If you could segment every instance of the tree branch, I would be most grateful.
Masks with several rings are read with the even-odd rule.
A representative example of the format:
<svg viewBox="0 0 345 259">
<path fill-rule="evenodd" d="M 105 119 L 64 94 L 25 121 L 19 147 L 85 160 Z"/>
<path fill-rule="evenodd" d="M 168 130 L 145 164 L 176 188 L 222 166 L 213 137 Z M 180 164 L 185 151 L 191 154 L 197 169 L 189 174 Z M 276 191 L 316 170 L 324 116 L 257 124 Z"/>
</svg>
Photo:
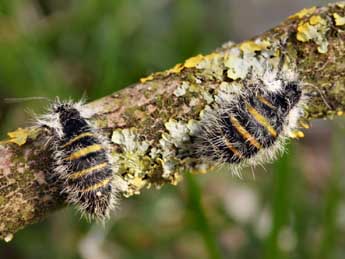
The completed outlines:
<svg viewBox="0 0 345 259">
<path fill-rule="evenodd" d="M 235 84 L 245 84 L 244 80 L 251 69 L 277 65 L 282 55 L 286 56 L 286 69 L 297 73 L 304 91 L 310 98 L 305 108 L 305 117 L 300 120 L 301 125 L 307 127 L 307 121 L 317 118 L 331 118 L 337 115 L 342 115 L 345 107 L 345 56 L 344 33 L 345 25 L 345 3 L 334 3 L 326 7 L 305 9 L 290 17 L 280 25 L 248 41 L 238 44 L 226 44 L 221 48 L 206 56 L 201 55 L 191 58 L 169 70 L 151 75 L 135 85 L 86 105 L 97 111 L 92 121 L 104 135 L 111 139 L 112 155 L 118 167 L 117 174 L 122 175 L 124 182 L 122 193 L 126 197 L 138 194 L 143 187 L 159 187 L 167 183 L 176 184 L 180 181 L 185 170 L 197 172 L 208 171 L 213 164 L 197 163 L 191 159 L 180 159 L 177 155 L 184 144 L 188 143 L 193 127 L 197 126 L 203 111 L 213 104 L 221 94 Z M 50 212 L 65 205 L 59 194 L 59 186 L 49 181 L 47 176 L 51 171 L 51 159 L 45 143 L 45 132 L 39 129 L 28 128 L 9 133 L 10 139 L 0 143 L 0 238 L 9 241 L 18 230 L 43 218 Z"/>
</svg>

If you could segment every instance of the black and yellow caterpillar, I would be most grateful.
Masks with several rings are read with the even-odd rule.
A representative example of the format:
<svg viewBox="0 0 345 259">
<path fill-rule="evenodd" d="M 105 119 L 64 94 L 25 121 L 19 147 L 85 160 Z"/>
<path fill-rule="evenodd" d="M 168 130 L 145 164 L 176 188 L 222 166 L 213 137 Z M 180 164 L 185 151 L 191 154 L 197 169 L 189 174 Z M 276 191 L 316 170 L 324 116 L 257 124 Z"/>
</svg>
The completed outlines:
<svg viewBox="0 0 345 259">
<path fill-rule="evenodd" d="M 82 115 L 83 111 L 80 103 L 63 103 L 56 101 L 51 107 L 50 112 L 39 120 L 39 125 L 48 127 L 53 135 L 51 143 L 53 151 L 53 175 L 62 182 L 62 193 L 67 196 L 67 202 L 76 205 L 81 211 L 84 214 L 91 218 L 102 219 L 106 218 L 114 205 L 116 192 L 116 186 L 113 185 L 113 172 L 109 157 L 107 153 L 107 144 L 91 125 L 86 117 Z"/>
<path fill-rule="evenodd" d="M 264 88 L 264 86 L 248 86 L 237 96 L 230 101 L 223 103 L 217 108 L 211 111 L 201 122 L 200 130 L 193 140 L 194 150 L 197 157 L 215 161 L 222 163 L 239 164 L 256 164 L 262 161 L 256 161 L 255 157 L 263 160 L 267 158 L 273 158 L 277 149 L 281 148 L 282 142 L 292 130 L 296 128 L 297 121 L 301 114 L 301 109 L 300 104 L 302 99 L 302 91 L 298 81 L 282 81 L 281 87 L 273 91 Z M 261 159 L 260 154 L 266 157 Z"/>
</svg>

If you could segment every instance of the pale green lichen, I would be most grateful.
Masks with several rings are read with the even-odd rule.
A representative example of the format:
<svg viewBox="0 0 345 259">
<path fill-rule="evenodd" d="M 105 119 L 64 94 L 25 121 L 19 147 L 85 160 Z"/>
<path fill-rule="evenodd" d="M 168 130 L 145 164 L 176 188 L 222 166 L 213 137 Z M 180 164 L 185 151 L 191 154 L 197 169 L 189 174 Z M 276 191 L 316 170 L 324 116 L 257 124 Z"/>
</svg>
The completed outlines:
<svg viewBox="0 0 345 259">
<path fill-rule="evenodd" d="M 240 49 L 236 48 L 232 49 L 231 49 L 229 53 L 227 53 L 224 59 L 224 66 L 228 68 L 227 73 L 227 77 L 234 80 L 243 79 L 245 78 L 251 66 L 252 61 L 248 60 L 245 60 L 242 56 L 241 58 L 241 53 Z"/>
<path fill-rule="evenodd" d="M 112 135 L 111 141 L 116 144 L 120 145 L 125 151 L 125 152 L 129 152 L 141 154 L 144 154 L 147 150 L 149 146 L 149 143 L 145 141 L 139 142 L 138 140 L 138 136 L 135 129 L 133 128 L 129 128 L 131 129 L 123 129 L 115 130 Z"/>
<path fill-rule="evenodd" d="M 135 128 L 131 128 L 129 129 L 119 129 L 113 132 L 111 140 L 113 143 L 119 145 L 122 149 L 122 153 L 113 154 L 113 158 L 116 162 L 117 168 L 115 168 L 116 173 L 123 176 L 128 183 L 128 188 L 125 193 L 126 197 L 135 194 L 139 194 L 140 189 L 146 185 L 146 181 L 142 180 L 143 176 L 149 172 L 151 168 L 151 159 L 146 153 L 148 150 L 150 144 L 146 141 L 141 141 L 137 132 Z"/>
<path fill-rule="evenodd" d="M 165 134 L 165 138 L 170 142 L 176 144 L 174 145 L 178 146 L 185 142 L 189 140 L 189 130 L 187 124 L 182 122 L 177 121 L 173 119 L 170 119 L 166 124 L 165 122 L 165 127 L 169 132 L 169 134 Z"/>
<path fill-rule="evenodd" d="M 200 120 L 203 120 L 207 114 L 213 113 L 212 112 L 213 110 L 211 106 L 210 105 L 206 105 L 203 110 L 200 111 L 200 116 L 199 114 Z"/>
<path fill-rule="evenodd" d="M 212 53 L 208 55 L 198 55 L 188 59 L 182 64 L 178 64 L 176 68 L 171 69 L 161 73 L 157 73 L 152 76 L 142 79 L 142 83 L 149 80 L 153 80 L 155 75 L 161 74 L 168 75 L 172 73 L 178 73 L 185 68 L 190 69 L 197 69 L 198 71 L 197 75 L 202 75 L 203 79 L 223 81 L 223 73 L 225 68 L 228 68 L 228 77 L 235 80 L 244 78 L 248 72 L 249 68 L 257 61 L 254 57 L 256 53 L 266 50 L 270 47 L 271 43 L 267 40 L 257 39 L 258 40 L 244 42 L 237 48 L 231 48 L 233 43 L 226 45 L 222 50 L 227 53 L 224 58 L 224 53 L 218 52 Z M 185 95 L 185 89 L 181 86 L 176 89 L 174 93 L 177 97 Z M 195 83 L 198 83 L 198 78 L 195 76 Z"/>
<path fill-rule="evenodd" d="M 198 98 L 200 102 L 201 101 L 203 100 L 208 104 L 210 104 L 215 101 L 214 100 L 213 95 L 209 93 L 208 89 L 204 86 L 199 85 L 195 83 L 191 83 L 188 88 L 188 92 L 194 94 L 194 93 L 198 94 L 198 97 L 195 98 Z M 202 98 L 201 100 L 200 98 L 200 94 Z"/>
<path fill-rule="evenodd" d="M 319 53 L 327 53 L 328 49 L 328 44 L 329 44 L 326 37 L 326 34 L 329 29 L 329 27 L 327 21 L 320 16 L 319 15 L 315 15 L 309 18 L 309 20 L 305 22 L 300 22 L 297 28 L 297 32 L 296 39 L 302 42 L 307 42 L 311 40 L 315 42 L 318 46 L 317 48 Z"/>
<path fill-rule="evenodd" d="M 214 98 L 213 95 L 212 95 L 207 91 L 203 91 L 202 94 L 203 99 L 205 100 L 207 104 L 210 104 L 214 102 Z"/>
<path fill-rule="evenodd" d="M 187 128 L 189 129 L 189 135 L 191 136 L 195 136 L 199 130 L 200 126 L 200 121 L 199 121 L 192 119 L 190 120 L 189 120 L 187 124 Z"/>
<path fill-rule="evenodd" d="M 29 128 L 18 128 L 17 130 L 10 132 L 7 133 L 10 139 L 9 140 L 1 141 L 0 140 L 0 144 L 13 143 L 19 146 L 21 146 L 25 144 L 29 138 L 32 139 L 36 139 L 39 133 L 39 128 L 36 128 L 33 127 Z"/>
<path fill-rule="evenodd" d="M 200 85 L 194 84 L 195 83 L 191 84 L 190 84 L 189 88 L 189 92 L 193 93 L 197 93 L 202 92 L 204 91 L 201 91 Z"/>
<path fill-rule="evenodd" d="M 223 65 L 224 61 L 223 60 L 223 56 L 218 53 L 212 53 L 212 54 L 205 56 L 196 66 L 197 69 L 199 69 L 203 70 L 203 76 L 213 78 L 218 80 L 222 80 L 223 76 Z"/>
<path fill-rule="evenodd" d="M 177 97 L 184 96 L 186 94 L 187 90 L 189 87 L 190 86 L 188 82 L 184 81 L 180 86 L 175 89 L 174 94 Z"/>
<path fill-rule="evenodd" d="M 163 132 L 162 137 L 159 141 L 159 147 L 156 151 L 155 154 L 156 156 L 160 154 L 161 154 L 163 158 L 166 157 L 175 155 L 175 150 L 176 152 L 173 141 L 172 143 L 170 136 L 168 135 L 170 134 L 164 133 Z M 152 155 L 154 154 L 150 154 L 153 156 L 151 157 L 156 157 Z"/>
<path fill-rule="evenodd" d="M 191 125 L 186 124 L 172 120 L 169 120 L 166 124 L 167 132 L 163 133 L 158 145 L 154 147 L 152 147 L 150 142 L 141 140 L 141 138 L 136 128 L 124 129 L 119 129 L 113 132 L 112 138 L 112 142 L 120 146 L 122 151 L 113 154 L 113 159 L 117 161 L 113 164 L 117 164 L 116 173 L 122 176 L 128 184 L 126 189 L 122 190 L 125 196 L 130 196 L 134 194 L 139 194 L 141 189 L 149 184 L 148 178 L 152 176 L 157 172 L 161 172 L 159 177 L 172 184 L 176 184 L 181 178 L 180 174 L 181 162 L 176 156 L 177 146 L 182 143 L 189 140 L 189 134 Z M 157 187 L 161 186 L 157 181 L 156 186 Z"/>
<path fill-rule="evenodd" d="M 161 161 L 163 170 L 162 177 L 166 179 L 174 178 L 176 183 L 179 179 L 179 174 L 184 166 L 183 162 L 176 156 L 176 152 L 178 148 L 183 148 L 185 143 L 189 141 L 191 136 L 196 132 L 199 126 L 198 121 L 194 120 L 189 120 L 187 123 L 171 119 L 165 123 L 166 132 L 162 134 L 162 137 L 159 141 L 159 148 L 152 150 L 150 156 L 156 158 L 161 157 L 160 161 Z"/>
<path fill-rule="evenodd" d="M 177 170 L 178 161 L 175 159 L 172 158 L 168 159 L 163 159 L 163 164 L 162 162 L 163 170 L 162 177 L 167 179 L 168 178 L 172 176 Z"/>
<path fill-rule="evenodd" d="M 228 51 L 225 55 L 224 60 L 224 64 L 227 69 L 227 77 L 234 80 L 245 79 L 251 69 L 255 70 L 257 74 L 263 74 L 265 68 L 262 63 L 262 58 L 256 56 L 257 52 L 261 53 L 262 57 L 266 57 L 263 54 L 266 53 L 271 45 L 268 41 L 264 40 L 257 39 L 256 41 L 249 42 L 245 42 L 240 45 L 239 48 L 233 48 Z M 267 56 L 272 53 L 267 53 Z"/>
<path fill-rule="evenodd" d="M 163 171 L 162 173 L 162 177 L 166 179 L 171 178 L 176 172 L 176 168 L 179 163 L 177 158 L 176 157 L 176 148 L 173 143 L 171 138 L 168 134 L 164 133 L 163 132 L 162 137 L 159 141 L 159 148 L 154 151 L 156 152 L 149 154 L 156 159 L 161 162 Z M 163 158 L 158 158 L 161 157 Z"/>
<path fill-rule="evenodd" d="M 335 4 L 337 5 L 335 6 L 338 6 L 340 8 L 345 8 L 345 2 L 339 2 Z"/>
<path fill-rule="evenodd" d="M 333 13 L 333 15 L 335 22 L 336 26 L 341 26 L 345 25 L 345 17 L 343 16 L 341 16 L 337 13 Z"/>
<path fill-rule="evenodd" d="M 201 100 L 199 98 L 193 97 L 190 99 L 189 106 L 190 107 L 192 107 L 197 106 L 201 104 Z"/>
</svg>

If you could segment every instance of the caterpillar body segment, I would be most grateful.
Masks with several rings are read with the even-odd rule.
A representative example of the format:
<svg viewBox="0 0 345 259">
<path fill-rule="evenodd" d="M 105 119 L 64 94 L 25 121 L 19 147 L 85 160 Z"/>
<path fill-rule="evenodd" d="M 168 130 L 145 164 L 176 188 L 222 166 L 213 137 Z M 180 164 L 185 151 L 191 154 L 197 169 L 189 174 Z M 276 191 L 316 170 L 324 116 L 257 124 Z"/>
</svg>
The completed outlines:
<svg viewBox="0 0 345 259">
<path fill-rule="evenodd" d="M 108 154 L 108 145 L 104 138 L 98 134 L 96 130 L 90 123 L 88 119 L 89 113 L 83 108 L 81 103 L 63 102 L 55 101 L 49 111 L 50 112 L 38 119 L 38 124 L 48 128 L 52 135 L 49 142 L 53 151 L 53 176 L 57 178 L 62 184 L 62 194 L 66 195 L 66 201 L 71 204 L 76 205 L 81 212 L 89 218 L 93 218 L 102 220 L 108 217 L 109 213 L 116 203 L 116 195 L 118 191 L 118 187 L 114 179 L 114 174 L 110 158 Z"/>
<path fill-rule="evenodd" d="M 192 142 L 194 154 L 193 156 L 199 158 L 214 161 L 220 164 L 242 165 L 253 165 L 260 164 L 275 157 L 279 150 L 283 150 L 283 144 L 287 138 L 290 132 L 297 128 L 297 119 L 302 115 L 303 94 L 299 82 L 294 80 L 290 81 L 282 81 L 280 89 L 271 90 L 263 85 L 249 85 L 239 94 L 230 100 L 225 100 L 207 114 L 201 121 L 199 131 L 194 137 Z"/>
</svg>

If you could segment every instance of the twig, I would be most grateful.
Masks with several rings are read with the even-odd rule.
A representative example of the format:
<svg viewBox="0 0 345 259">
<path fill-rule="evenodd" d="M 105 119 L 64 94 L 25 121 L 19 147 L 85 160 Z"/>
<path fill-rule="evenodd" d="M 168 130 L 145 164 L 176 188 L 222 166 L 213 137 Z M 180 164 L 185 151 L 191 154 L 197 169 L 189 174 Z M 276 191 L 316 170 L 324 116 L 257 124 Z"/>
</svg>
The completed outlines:
<svg viewBox="0 0 345 259">
<path fill-rule="evenodd" d="M 231 88 L 233 83 L 243 84 L 249 71 L 248 62 L 253 62 L 260 67 L 274 66 L 278 64 L 282 54 L 286 55 L 286 70 L 296 72 L 305 92 L 310 97 L 305 109 L 305 121 L 317 118 L 331 118 L 337 115 L 342 115 L 345 108 L 345 31 L 345 4 L 336 2 L 325 7 L 305 9 L 290 17 L 280 25 L 248 41 L 235 45 L 230 44 L 215 52 L 205 56 L 200 55 L 189 59 L 169 70 L 153 74 L 135 85 L 91 103 L 87 106 L 98 111 L 91 121 L 111 140 L 113 150 L 112 155 L 117 162 L 118 172 L 125 181 L 123 193 L 126 197 L 140 193 L 141 188 L 153 186 L 159 187 L 165 183 L 176 184 L 180 181 L 185 170 L 197 172 L 209 170 L 210 165 L 197 163 L 191 159 L 180 157 L 182 146 L 189 141 L 194 126 L 196 126 L 204 109 L 213 104 L 224 90 Z M 43 218 L 50 212 L 64 205 L 59 194 L 59 187 L 47 180 L 51 170 L 51 162 L 50 155 L 44 145 L 45 135 L 44 131 L 27 128 L 10 133 L 10 139 L 0 143 L 0 238 L 9 241 L 18 230 Z"/>
</svg>

